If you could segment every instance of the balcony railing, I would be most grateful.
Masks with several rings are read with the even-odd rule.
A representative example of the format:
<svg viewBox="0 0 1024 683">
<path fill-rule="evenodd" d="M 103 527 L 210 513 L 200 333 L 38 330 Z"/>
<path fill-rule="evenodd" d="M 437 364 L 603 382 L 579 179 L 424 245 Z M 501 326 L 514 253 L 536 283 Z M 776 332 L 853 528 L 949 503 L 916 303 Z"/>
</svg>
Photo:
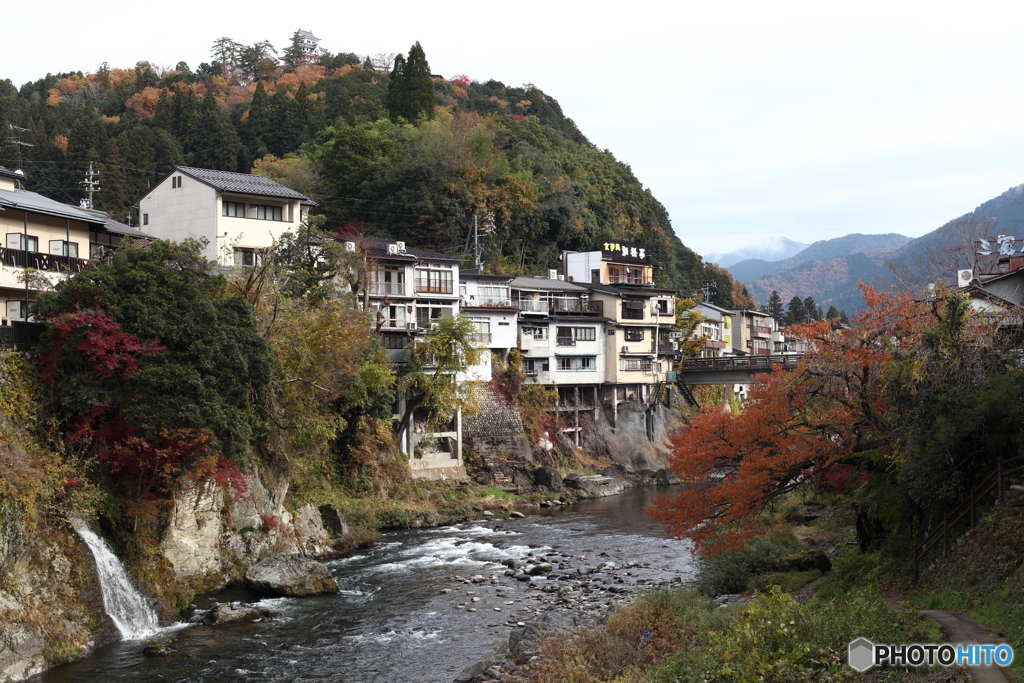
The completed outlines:
<svg viewBox="0 0 1024 683">
<path fill-rule="evenodd" d="M 462 305 L 467 307 L 480 306 L 498 306 L 509 307 L 513 305 L 511 300 L 506 298 L 502 299 L 496 298 L 485 298 L 477 297 L 472 299 L 464 300 Z"/>
<path fill-rule="evenodd" d="M 58 272 L 80 273 L 89 261 L 73 257 L 20 250 L 0 248 L 0 263 L 6 266 Z"/>
<path fill-rule="evenodd" d="M 399 283 L 377 282 L 372 289 L 371 295 L 380 296 L 406 296 L 406 287 L 405 283 Z"/>
<path fill-rule="evenodd" d="M 556 337 L 556 346 L 575 346 L 576 342 L 575 338 L 569 337 Z"/>
<path fill-rule="evenodd" d="M 599 301 L 590 301 L 559 299 L 551 300 L 551 313 L 570 313 L 577 314 L 579 313 L 603 315 L 603 302 Z"/>
<path fill-rule="evenodd" d="M 549 303 L 546 301 L 539 301 L 527 299 L 521 299 L 514 302 L 516 306 L 521 311 L 528 313 L 538 313 L 547 314 L 549 310 Z"/>
<path fill-rule="evenodd" d="M 753 335 L 763 337 L 770 337 L 773 330 L 769 327 L 750 325 L 749 324 L 748 328 Z"/>
<path fill-rule="evenodd" d="M 471 335 L 472 340 L 479 343 L 490 344 L 492 339 L 492 334 L 488 332 L 476 332 Z"/>
</svg>

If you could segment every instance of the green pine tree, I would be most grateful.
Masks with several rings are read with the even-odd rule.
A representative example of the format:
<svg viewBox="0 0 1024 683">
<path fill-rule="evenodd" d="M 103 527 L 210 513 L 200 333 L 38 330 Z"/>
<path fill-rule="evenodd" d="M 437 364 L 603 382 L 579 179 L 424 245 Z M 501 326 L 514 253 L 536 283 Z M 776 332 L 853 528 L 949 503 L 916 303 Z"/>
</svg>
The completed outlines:
<svg viewBox="0 0 1024 683">
<path fill-rule="evenodd" d="M 816 304 L 813 297 L 808 296 L 804 301 L 804 305 L 807 321 L 816 320 L 821 320 L 823 316 L 822 315 L 820 309 Z"/>
<path fill-rule="evenodd" d="M 261 80 L 257 85 L 249 111 L 248 119 L 245 126 L 245 142 L 251 159 L 261 158 L 269 153 L 267 142 L 271 128 L 271 111 L 270 98 Z"/>
<path fill-rule="evenodd" d="M 435 101 L 434 86 L 429 67 L 423 49 L 418 40 L 411 49 L 405 66 L 404 77 L 407 83 L 406 90 L 406 97 L 408 116 L 405 117 L 410 121 L 415 121 L 422 117 L 429 119 L 434 118 Z"/>
<path fill-rule="evenodd" d="M 305 57 L 303 50 L 299 31 L 297 30 L 292 36 L 290 45 L 286 49 L 282 56 L 282 61 L 285 67 L 285 72 L 294 72 L 297 67 L 304 63 Z"/>
<path fill-rule="evenodd" d="M 788 304 L 788 311 L 786 317 L 787 324 L 795 324 L 807 322 L 807 312 L 803 302 L 798 296 L 794 296 Z"/>
<path fill-rule="evenodd" d="M 785 319 L 784 309 L 784 305 L 780 295 L 777 291 L 773 290 L 769 297 L 767 305 L 766 312 L 773 317 L 776 321 L 781 322 Z"/>
<path fill-rule="evenodd" d="M 297 103 L 294 98 L 288 96 L 284 89 L 280 89 L 270 98 L 271 114 L 271 131 L 268 143 L 271 153 L 279 157 L 297 149 L 300 143 L 303 125 L 301 114 Z"/>
<path fill-rule="evenodd" d="M 193 163 L 196 167 L 230 171 L 235 171 L 238 166 L 238 154 L 241 147 L 241 140 L 228 118 L 221 110 L 211 90 L 204 97 L 202 110 L 195 116 L 189 130 L 188 141 Z"/>
<path fill-rule="evenodd" d="M 390 118 L 395 123 L 400 117 L 404 118 L 407 111 L 407 83 L 405 79 L 405 59 L 402 54 L 398 54 L 395 59 L 389 82 L 386 100 L 386 104 Z"/>
</svg>

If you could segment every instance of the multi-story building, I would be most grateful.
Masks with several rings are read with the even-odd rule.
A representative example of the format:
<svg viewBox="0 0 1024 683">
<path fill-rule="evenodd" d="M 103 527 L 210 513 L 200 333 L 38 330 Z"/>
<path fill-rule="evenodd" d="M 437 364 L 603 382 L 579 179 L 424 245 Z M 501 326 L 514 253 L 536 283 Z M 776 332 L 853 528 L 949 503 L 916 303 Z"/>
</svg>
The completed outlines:
<svg viewBox="0 0 1024 683">
<path fill-rule="evenodd" d="M 780 354 L 783 350 L 783 339 L 778 330 L 776 322 L 770 315 L 758 311 L 748 310 L 730 311 L 731 323 L 731 354 L 736 355 L 770 355 L 777 350 Z"/>
<path fill-rule="evenodd" d="M 111 251 L 119 247 L 124 239 L 149 241 L 145 234 L 111 219 L 101 212 L 70 206 L 18 188 L 17 183 L 24 178 L 23 174 L 0 167 L 0 226 L 5 234 L 4 248 L 0 252 L 0 296 L 4 301 L 4 307 L 0 313 L 0 341 L 8 345 L 26 340 L 16 339 L 15 326 L 31 320 L 31 309 L 39 292 L 25 273 L 31 268 L 38 277 L 45 278 L 51 285 L 70 275 L 80 272 L 91 259 L 102 259 Z"/>
<path fill-rule="evenodd" d="M 600 250 L 585 252 L 562 252 L 564 276 L 573 283 L 585 283 L 593 301 L 600 304 L 607 319 L 605 351 L 607 367 L 604 392 L 614 408 L 622 401 L 647 401 L 654 386 L 665 382 L 677 352 L 672 336 L 675 326 L 675 290 L 655 287 L 653 280 L 653 267 L 647 246 L 639 242 L 616 241 L 602 244 Z"/>
<path fill-rule="evenodd" d="M 600 391 L 607 377 L 605 331 L 607 320 L 603 314 L 603 305 L 593 300 L 587 288 L 559 279 L 556 271 L 549 271 L 549 277 L 516 277 L 511 283 L 513 305 L 519 309 L 519 332 L 524 372 L 532 382 L 556 386 L 559 396 L 557 410 L 573 412 L 573 424 L 562 428 L 566 432 L 572 432 L 578 444 L 580 430 L 578 416 L 580 411 L 595 413 L 600 404 Z"/>
<path fill-rule="evenodd" d="M 701 303 L 689 310 L 704 318 L 692 334 L 691 339 L 704 339 L 699 358 L 706 358 L 718 357 L 727 353 L 731 346 L 731 338 L 729 334 L 731 330 L 731 311 L 709 303 Z M 729 328 L 725 328 L 728 321 Z"/>
<path fill-rule="evenodd" d="M 342 240 L 346 249 L 364 255 L 370 292 L 359 292 L 359 301 L 368 303 L 369 309 L 374 315 L 374 325 L 392 362 L 399 365 L 409 361 L 409 342 L 430 329 L 433 322 L 442 317 L 453 316 L 460 314 L 459 267 L 461 259 L 430 250 L 407 248 L 404 242 L 372 238 Z M 398 438 L 400 450 L 409 457 L 413 477 L 422 478 L 463 477 L 465 472 L 462 450 L 461 413 L 439 431 L 430 431 L 422 411 L 416 409 Z M 406 397 L 400 397 L 396 407 L 396 420 L 400 420 L 406 409 Z M 489 370 L 469 369 L 472 373 L 489 375 Z"/>
<path fill-rule="evenodd" d="M 519 310 L 512 305 L 510 285 L 513 276 L 505 275 L 484 274 L 474 270 L 460 270 L 459 290 L 460 294 L 460 313 L 470 320 L 476 329 L 474 337 L 478 345 L 488 351 L 482 355 L 481 362 L 467 370 L 467 379 L 486 382 L 491 379 L 491 357 L 493 353 L 504 359 L 510 350 L 518 346 L 518 329 L 517 322 Z"/>
<path fill-rule="evenodd" d="M 181 242 L 189 238 L 206 240 L 204 256 L 225 266 L 252 266 L 259 260 L 261 252 L 269 247 L 286 232 L 296 233 L 305 220 L 309 209 L 316 204 L 303 194 L 262 176 L 207 169 L 176 166 L 146 191 L 135 203 L 139 210 L 141 230 L 150 237 Z"/>
</svg>

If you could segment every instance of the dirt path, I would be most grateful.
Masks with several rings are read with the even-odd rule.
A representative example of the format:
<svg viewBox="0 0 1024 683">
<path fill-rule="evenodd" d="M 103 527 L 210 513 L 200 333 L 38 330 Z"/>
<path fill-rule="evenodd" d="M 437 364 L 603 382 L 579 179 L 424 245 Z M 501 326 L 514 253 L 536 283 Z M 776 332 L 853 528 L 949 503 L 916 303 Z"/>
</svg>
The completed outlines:
<svg viewBox="0 0 1024 683">
<path fill-rule="evenodd" d="M 952 644 L 999 644 L 1007 642 L 997 634 L 963 614 L 938 610 L 922 610 L 921 614 L 935 620 L 938 624 L 946 641 Z M 1000 668 L 995 666 L 967 666 L 966 668 L 972 679 L 977 683 L 1008 683 L 1008 679 Z"/>
</svg>

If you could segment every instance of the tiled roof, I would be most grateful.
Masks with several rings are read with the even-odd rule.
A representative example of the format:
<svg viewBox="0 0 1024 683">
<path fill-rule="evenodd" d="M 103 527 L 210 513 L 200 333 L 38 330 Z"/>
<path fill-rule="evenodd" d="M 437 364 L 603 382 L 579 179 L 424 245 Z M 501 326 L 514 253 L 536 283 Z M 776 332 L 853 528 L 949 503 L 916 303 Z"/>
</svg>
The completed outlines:
<svg viewBox="0 0 1024 683">
<path fill-rule="evenodd" d="M 343 242 L 350 241 L 362 244 L 368 255 L 373 257 L 397 260 L 417 261 L 422 260 L 429 260 L 459 262 L 464 259 L 426 249 L 408 248 L 403 252 L 392 254 L 388 253 L 387 248 L 390 243 L 395 245 L 396 241 L 379 238 L 352 238 L 338 237 L 339 241 Z"/>
<path fill-rule="evenodd" d="M 301 200 L 304 204 L 315 205 L 313 201 L 306 196 L 268 178 L 257 175 L 199 168 L 176 166 L 171 171 L 136 200 L 136 204 L 165 179 L 173 174 L 180 173 L 210 186 L 219 191 L 239 193 L 243 194 Z"/>
<path fill-rule="evenodd" d="M 551 291 L 580 292 L 586 291 L 586 288 L 576 284 L 560 280 L 553 280 L 548 278 L 538 277 L 517 277 L 512 280 L 511 285 L 512 289 L 528 290 Z"/>
<path fill-rule="evenodd" d="M 24 177 L 23 174 L 18 173 L 14 171 L 9 170 L 2 166 L 0 166 L 0 176 L 12 178 L 17 179 L 21 179 Z"/>
<path fill-rule="evenodd" d="M 22 210 L 97 224 L 105 223 L 104 219 L 79 208 L 64 204 L 30 191 L 18 190 L 12 191 L 0 190 L 0 206 L 9 209 Z"/>
</svg>

